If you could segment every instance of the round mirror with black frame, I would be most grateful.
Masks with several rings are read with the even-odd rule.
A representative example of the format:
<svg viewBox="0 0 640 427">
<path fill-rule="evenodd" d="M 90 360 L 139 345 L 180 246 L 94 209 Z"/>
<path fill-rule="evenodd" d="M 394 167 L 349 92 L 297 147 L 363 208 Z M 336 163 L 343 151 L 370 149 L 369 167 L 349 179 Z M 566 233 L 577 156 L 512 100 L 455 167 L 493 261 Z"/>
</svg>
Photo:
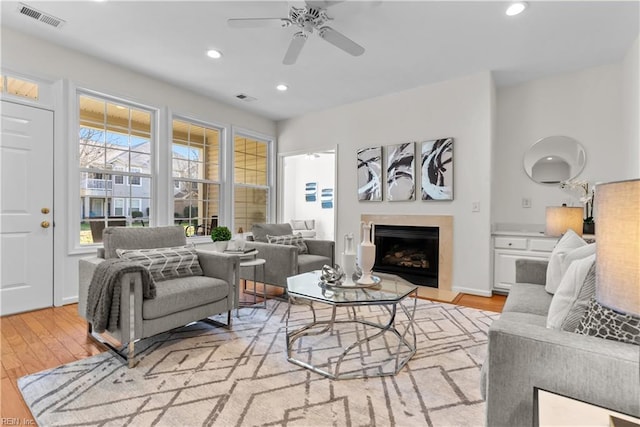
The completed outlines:
<svg viewBox="0 0 640 427">
<path fill-rule="evenodd" d="M 582 171 L 586 163 L 586 152 L 583 146 L 577 141 L 570 137 L 557 135 L 546 137 L 539 140 L 524 154 L 524 168 L 526 173 L 533 181 L 543 184 L 557 184 L 577 177 Z"/>
</svg>

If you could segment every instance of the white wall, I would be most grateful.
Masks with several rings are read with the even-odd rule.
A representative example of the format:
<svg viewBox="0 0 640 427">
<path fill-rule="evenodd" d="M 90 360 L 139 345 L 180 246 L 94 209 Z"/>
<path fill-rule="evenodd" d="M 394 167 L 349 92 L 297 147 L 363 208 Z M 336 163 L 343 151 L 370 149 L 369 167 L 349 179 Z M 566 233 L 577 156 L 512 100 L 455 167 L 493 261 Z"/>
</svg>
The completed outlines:
<svg viewBox="0 0 640 427">
<path fill-rule="evenodd" d="M 93 90 L 160 109 L 165 126 L 159 129 L 160 145 L 160 165 L 164 164 L 161 158 L 170 154 L 167 121 L 169 111 L 204 121 L 229 126 L 235 126 L 268 135 L 275 135 L 276 126 L 273 121 L 235 108 L 138 73 L 3 27 L 1 31 L 1 60 L 3 69 L 55 82 L 57 94 L 53 107 L 55 118 L 55 197 L 54 300 L 56 305 L 76 302 L 78 292 L 78 258 L 95 253 L 95 249 L 74 250 L 69 230 L 71 222 L 77 219 L 69 208 L 78 196 L 77 189 L 70 187 L 68 173 L 75 166 L 75 157 L 74 132 L 68 125 L 77 112 L 72 109 L 69 90 L 75 86 Z M 167 224 L 169 212 L 158 212 L 159 225 Z M 164 199 L 159 206 L 170 206 L 170 194 L 158 196 Z M 166 171 L 160 171 L 165 175 L 167 186 L 170 180 Z"/>
<path fill-rule="evenodd" d="M 584 146 L 586 153 L 586 166 L 578 178 L 594 182 L 603 182 L 624 179 L 631 173 L 629 164 L 630 144 L 626 142 L 622 124 L 623 104 L 622 65 L 612 64 L 547 78 L 497 90 L 497 138 L 494 152 L 493 213 L 493 223 L 544 224 L 546 206 L 565 203 L 581 206 L 572 194 L 560 189 L 558 185 L 534 183 L 525 173 L 523 166 L 523 155 L 540 138 L 555 135 L 571 136 Z M 531 198 L 531 208 L 522 208 L 522 197 Z"/>
<path fill-rule="evenodd" d="M 293 219 L 301 220 L 308 219 L 315 219 L 316 239 L 334 240 L 334 210 L 336 206 L 335 163 L 335 154 L 327 153 L 318 153 L 319 157 L 309 158 L 305 155 L 287 156 L 284 160 L 284 182 L 282 187 L 285 192 L 279 196 L 283 198 L 282 222 L 288 222 Z M 334 209 L 323 209 L 321 205 L 321 192 L 322 188 L 332 188 L 334 192 Z M 318 184 L 315 202 L 306 202 L 305 197 L 305 185 L 309 182 L 314 182 Z"/>
<path fill-rule="evenodd" d="M 629 50 L 622 64 L 623 82 L 623 123 L 624 139 L 629 149 L 627 173 L 626 179 L 640 178 L 640 68 L 639 64 L 640 50 L 640 36 L 635 41 Z"/>
<path fill-rule="evenodd" d="M 350 104 L 288 120 L 278 122 L 278 148 L 280 152 L 294 152 L 319 146 L 338 145 L 338 210 L 336 251 L 341 253 L 344 233 L 352 232 L 358 237 L 360 214 L 414 214 L 454 216 L 453 290 L 490 295 L 490 228 L 491 164 L 493 83 L 490 73 L 486 72 L 465 78 L 444 82 Z M 419 200 L 407 202 L 358 202 L 356 186 L 356 150 L 363 147 L 388 145 L 411 141 L 419 141 L 444 137 L 454 137 L 454 200 L 449 202 L 424 202 Z M 471 206 L 474 201 L 480 202 L 481 212 L 471 213 Z"/>
</svg>

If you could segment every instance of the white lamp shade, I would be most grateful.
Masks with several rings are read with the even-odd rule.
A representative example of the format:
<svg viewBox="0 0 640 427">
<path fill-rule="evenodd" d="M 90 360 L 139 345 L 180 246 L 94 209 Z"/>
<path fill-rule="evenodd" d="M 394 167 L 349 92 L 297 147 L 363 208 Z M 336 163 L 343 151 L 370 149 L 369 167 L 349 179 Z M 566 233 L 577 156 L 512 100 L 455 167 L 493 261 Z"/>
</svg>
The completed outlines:
<svg viewBox="0 0 640 427">
<path fill-rule="evenodd" d="M 595 201 L 597 214 L 596 242 L 596 299 L 603 305 L 619 312 L 640 316 L 640 179 L 618 182 L 598 185 Z"/>
<path fill-rule="evenodd" d="M 551 236 L 560 236 L 570 229 L 574 231 L 580 236 L 582 236 L 583 226 L 583 209 L 580 207 L 570 207 L 563 206 L 559 207 L 546 207 L 546 227 L 545 234 Z"/>
</svg>

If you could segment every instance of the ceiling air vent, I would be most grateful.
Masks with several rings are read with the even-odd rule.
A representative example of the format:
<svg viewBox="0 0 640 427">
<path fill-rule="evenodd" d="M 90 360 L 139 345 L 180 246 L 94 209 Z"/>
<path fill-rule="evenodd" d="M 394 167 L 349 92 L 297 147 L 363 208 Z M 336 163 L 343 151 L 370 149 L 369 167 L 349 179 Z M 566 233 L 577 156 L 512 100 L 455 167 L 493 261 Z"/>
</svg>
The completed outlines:
<svg viewBox="0 0 640 427">
<path fill-rule="evenodd" d="M 257 100 L 257 98 L 244 94 L 239 94 L 235 97 L 246 102 L 252 102 Z"/>
<path fill-rule="evenodd" d="M 18 12 L 24 15 L 54 27 L 57 28 L 61 27 L 65 22 L 65 21 L 61 19 L 45 13 L 25 4 L 20 3 L 18 7 Z"/>
</svg>

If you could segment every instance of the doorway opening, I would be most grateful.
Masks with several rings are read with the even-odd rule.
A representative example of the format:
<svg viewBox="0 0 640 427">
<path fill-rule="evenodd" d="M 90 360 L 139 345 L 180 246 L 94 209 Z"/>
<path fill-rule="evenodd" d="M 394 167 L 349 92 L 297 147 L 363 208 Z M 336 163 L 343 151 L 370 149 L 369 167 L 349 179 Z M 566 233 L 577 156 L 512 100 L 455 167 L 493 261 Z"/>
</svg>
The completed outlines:
<svg viewBox="0 0 640 427">
<path fill-rule="evenodd" d="M 335 149 L 323 151 L 316 151 L 299 154 L 284 154 L 280 156 L 281 165 L 280 188 L 280 222 L 291 224 L 295 233 L 301 233 L 303 237 L 327 240 L 335 240 L 335 216 L 337 199 L 335 186 L 336 180 L 336 153 Z"/>
</svg>

